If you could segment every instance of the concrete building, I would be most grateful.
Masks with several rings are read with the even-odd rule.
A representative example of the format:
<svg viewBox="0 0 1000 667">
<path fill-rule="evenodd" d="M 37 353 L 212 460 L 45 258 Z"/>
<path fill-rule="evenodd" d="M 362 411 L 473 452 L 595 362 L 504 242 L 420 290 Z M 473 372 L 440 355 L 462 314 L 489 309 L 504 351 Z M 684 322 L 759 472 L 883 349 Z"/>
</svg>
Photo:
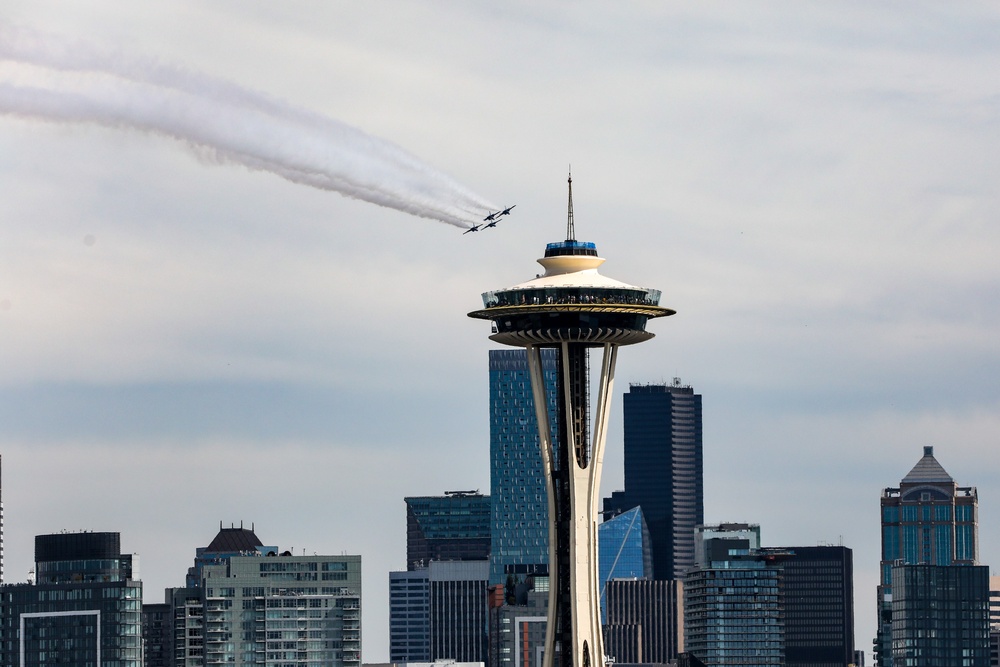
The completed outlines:
<svg viewBox="0 0 1000 667">
<path fill-rule="evenodd" d="M 166 589 L 166 601 L 173 610 L 173 665 L 191 667 L 211 664 L 244 665 L 284 665 L 338 667 L 361 667 L 361 557 L 354 555 L 328 556 L 294 556 L 289 552 L 263 546 L 253 531 L 235 527 L 221 530 L 208 548 L 198 550 L 195 565 L 188 573 L 197 575 L 196 585 L 180 589 Z"/>
<path fill-rule="evenodd" d="M 121 553 L 119 533 L 104 532 L 41 534 L 35 538 L 35 579 L 33 583 L 11 584 L 0 587 L 0 663 L 6 667 L 23 667 L 54 664 L 129 667 L 142 667 L 142 586 L 138 573 L 138 557 Z"/>
<path fill-rule="evenodd" d="M 960 565 L 978 565 L 978 495 L 975 487 L 960 487 L 934 457 L 933 447 L 924 447 L 923 456 L 897 486 L 883 489 L 880 503 L 882 531 L 880 577 L 877 593 L 879 627 L 874 642 L 875 664 L 888 667 L 894 664 L 890 642 L 893 604 L 892 569 L 895 564 Z"/>
</svg>

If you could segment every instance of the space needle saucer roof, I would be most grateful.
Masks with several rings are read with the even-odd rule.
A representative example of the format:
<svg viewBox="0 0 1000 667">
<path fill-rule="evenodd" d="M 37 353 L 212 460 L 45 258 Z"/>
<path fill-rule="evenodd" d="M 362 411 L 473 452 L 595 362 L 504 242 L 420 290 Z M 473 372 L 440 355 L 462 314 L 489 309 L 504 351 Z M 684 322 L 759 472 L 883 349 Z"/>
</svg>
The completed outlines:
<svg viewBox="0 0 1000 667">
<path fill-rule="evenodd" d="M 638 287 L 601 275 L 597 269 L 606 260 L 598 256 L 595 244 L 574 239 L 571 179 L 566 241 L 548 244 L 543 258 L 537 260 L 545 269 L 544 274 L 508 288 L 487 292 L 482 295 L 484 308 L 468 313 L 472 318 L 492 320 L 495 329 L 490 338 L 499 343 L 518 346 L 531 345 L 552 345 L 565 342 L 632 344 L 647 340 L 654 335 L 645 331 L 646 321 L 651 318 L 673 315 L 676 311 L 659 305 L 661 294 L 659 290 Z"/>
</svg>

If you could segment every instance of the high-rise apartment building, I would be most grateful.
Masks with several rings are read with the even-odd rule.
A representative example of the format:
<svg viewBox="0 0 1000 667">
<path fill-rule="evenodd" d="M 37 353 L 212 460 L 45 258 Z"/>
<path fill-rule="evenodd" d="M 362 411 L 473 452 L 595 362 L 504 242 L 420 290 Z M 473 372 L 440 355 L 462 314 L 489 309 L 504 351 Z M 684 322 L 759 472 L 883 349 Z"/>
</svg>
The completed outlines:
<svg viewBox="0 0 1000 667">
<path fill-rule="evenodd" d="M 474 491 L 452 491 L 439 496 L 408 497 L 404 499 L 407 507 L 407 569 L 412 570 L 427 566 L 432 560 L 449 561 L 488 560 L 490 552 L 491 522 L 491 498 Z"/>
<path fill-rule="evenodd" d="M 688 571 L 684 587 L 684 650 L 707 667 L 727 665 L 776 667 L 784 665 L 784 620 L 781 606 L 782 562 L 791 554 L 785 549 L 764 549 L 760 547 L 760 529 L 758 525 L 740 524 L 720 524 L 715 526 L 698 526 L 695 538 L 695 566 Z"/>
<path fill-rule="evenodd" d="M 676 378 L 673 384 L 632 385 L 624 397 L 624 462 L 625 490 L 613 493 L 611 498 L 604 501 L 605 512 L 610 514 L 641 506 L 651 536 L 653 552 L 653 577 L 657 579 L 683 579 L 687 570 L 694 565 L 694 530 L 703 520 L 702 396 Z"/>
<path fill-rule="evenodd" d="M 522 578 L 530 574 L 547 574 L 549 542 L 548 537 L 548 503 L 537 421 L 525 349 L 489 350 L 490 440 L 491 482 L 491 527 L 490 584 L 506 584 L 508 575 Z M 541 355 L 554 449 L 558 449 L 555 388 L 557 371 L 556 350 L 543 348 Z"/>
<path fill-rule="evenodd" d="M 182 667 L 197 667 L 210 664 L 243 665 L 284 665 L 338 667 L 361 667 L 361 557 L 354 555 L 328 556 L 296 556 L 263 546 L 252 530 L 232 528 L 221 530 L 208 548 L 197 550 L 196 565 L 188 573 L 197 575 L 196 585 L 180 589 L 166 589 L 166 600 L 173 610 L 173 664 Z"/>
<path fill-rule="evenodd" d="M 142 667 L 142 585 L 137 572 L 138 560 L 136 556 L 121 553 L 119 533 L 103 532 L 44 534 L 35 538 L 35 582 L 0 587 L 0 663 L 6 667 L 24 667 L 53 664 L 134 667 Z"/>
<path fill-rule="evenodd" d="M 152 603 L 142 605 L 142 640 L 144 661 L 142 667 L 172 667 L 172 658 L 173 626 L 171 605 L 164 603 Z"/>
<path fill-rule="evenodd" d="M 893 620 L 893 597 L 892 570 L 894 564 L 957 565 L 978 565 L 978 495 L 975 487 L 960 487 L 934 457 L 933 447 L 924 447 L 923 456 L 897 486 L 883 489 L 881 499 L 882 552 L 879 585 L 877 591 L 879 628 L 874 644 L 877 665 L 887 667 L 894 664 L 890 642 Z"/>
<path fill-rule="evenodd" d="M 792 555 L 783 559 L 782 604 L 785 633 L 785 667 L 841 667 L 851 664 L 854 660 L 853 567 L 852 549 L 840 546 L 784 547 Z"/>
</svg>

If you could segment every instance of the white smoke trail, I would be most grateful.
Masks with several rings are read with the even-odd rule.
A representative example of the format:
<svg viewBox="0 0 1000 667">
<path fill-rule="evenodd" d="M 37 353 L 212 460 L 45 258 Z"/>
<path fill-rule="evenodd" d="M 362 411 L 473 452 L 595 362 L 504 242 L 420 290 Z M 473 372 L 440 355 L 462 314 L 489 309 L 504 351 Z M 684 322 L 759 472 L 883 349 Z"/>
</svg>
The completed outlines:
<svg viewBox="0 0 1000 667">
<path fill-rule="evenodd" d="M 0 113 L 53 122 L 92 123 L 113 128 L 132 128 L 177 139 L 221 162 L 274 173 L 290 181 L 329 191 L 465 228 L 497 207 L 396 145 L 335 120 L 296 107 L 232 83 L 172 65 L 95 48 L 82 42 L 56 39 L 35 32 L 0 24 L 0 62 L 15 63 L 13 68 L 0 69 Z"/>
</svg>

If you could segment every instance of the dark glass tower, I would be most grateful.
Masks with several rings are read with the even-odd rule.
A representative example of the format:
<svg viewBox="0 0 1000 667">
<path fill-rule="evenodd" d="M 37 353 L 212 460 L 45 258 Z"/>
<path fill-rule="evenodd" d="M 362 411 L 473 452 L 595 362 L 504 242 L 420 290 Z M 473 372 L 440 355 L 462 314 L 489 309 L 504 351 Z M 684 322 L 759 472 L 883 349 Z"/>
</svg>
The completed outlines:
<svg viewBox="0 0 1000 667">
<path fill-rule="evenodd" d="M 79 665 L 116 665 L 122 667 L 140 667 L 142 663 L 142 583 L 133 578 L 134 557 L 130 554 L 121 554 L 119 533 L 91 533 L 42 534 L 35 539 L 36 582 L 4 586 L 0 592 L 0 664 L 13 667 L 56 664 Z"/>
<path fill-rule="evenodd" d="M 784 560 L 784 574 L 782 595 L 785 629 L 785 667 L 826 667 L 830 665 L 849 665 L 854 659 L 853 570 L 852 549 L 840 546 L 786 547 L 793 555 Z"/>
<path fill-rule="evenodd" d="M 412 571 L 418 567 L 426 567 L 432 560 L 451 561 L 486 560 L 490 552 L 491 508 L 490 497 L 474 491 L 446 492 L 444 496 L 418 497 L 408 497 L 404 499 L 407 507 L 407 569 Z"/>
<path fill-rule="evenodd" d="M 989 568 L 985 566 L 896 565 L 892 567 L 892 655 L 894 664 L 909 667 L 934 667 L 943 666 L 986 667 L 990 666 L 989 609 Z"/>
<path fill-rule="evenodd" d="M 548 506 L 537 420 L 529 375 L 527 353 L 522 349 L 489 350 L 491 498 L 491 519 L 490 584 L 506 584 L 509 574 L 518 578 L 537 573 L 547 573 L 549 543 L 548 536 Z M 542 363 L 546 384 L 547 407 L 553 427 L 550 436 L 557 442 L 556 425 L 556 350 L 542 350 Z"/>
<path fill-rule="evenodd" d="M 702 397 L 676 379 L 673 384 L 632 385 L 624 397 L 624 456 L 625 490 L 614 494 L 603 503 L 606 514 L 615 514 L 641 505 L 651 537 L 653 553 L 653 577 L 657 579 L 683 579 L 686 571 L 694 565 L 694 528 L 704 522 L 703 498 Z"/>
</svg>

